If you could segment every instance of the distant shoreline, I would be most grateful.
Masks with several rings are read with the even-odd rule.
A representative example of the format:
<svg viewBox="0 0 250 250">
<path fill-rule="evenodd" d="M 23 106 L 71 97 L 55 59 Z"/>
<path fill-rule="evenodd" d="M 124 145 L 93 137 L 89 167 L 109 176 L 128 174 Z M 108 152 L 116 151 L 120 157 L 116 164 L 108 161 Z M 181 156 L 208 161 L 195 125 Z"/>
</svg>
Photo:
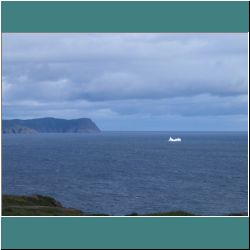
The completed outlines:
<svg viewBox="0 0 250 250">
<path fill-rule="evenodd" d="M 87 118 L 71 119 L 72 120 L 63 119 L 59 119 L 51 117 L 47 117 L 43 118 L 31 119 L 24 120 L 20 119 L 6 120 L 2 120 L 2 134 L 24 134 L 45 133 L 99 133 L 100 129 L 97 126 L 91 119 Z"/>
</svg>

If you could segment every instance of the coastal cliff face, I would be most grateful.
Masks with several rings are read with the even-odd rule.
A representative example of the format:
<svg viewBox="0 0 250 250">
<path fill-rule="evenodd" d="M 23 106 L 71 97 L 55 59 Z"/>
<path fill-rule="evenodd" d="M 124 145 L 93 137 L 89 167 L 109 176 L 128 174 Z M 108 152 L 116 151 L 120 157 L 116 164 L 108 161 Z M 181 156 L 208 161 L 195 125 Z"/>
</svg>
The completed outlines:
<svg viewBox="0 0 250 250">
<path fill-rule="evenodd" d="M 100 130 L 92 120 L 88 118 L 73 119 L 71 120 L 51 118 L 38 118 L 40 119 L 20 120 L 22 119 L 4 120 L 2 122 L 2 129 L 3 133 L 12 134 L 20 134 L 41 133 L 93 133 L 100 132 Z"/>
</svg>

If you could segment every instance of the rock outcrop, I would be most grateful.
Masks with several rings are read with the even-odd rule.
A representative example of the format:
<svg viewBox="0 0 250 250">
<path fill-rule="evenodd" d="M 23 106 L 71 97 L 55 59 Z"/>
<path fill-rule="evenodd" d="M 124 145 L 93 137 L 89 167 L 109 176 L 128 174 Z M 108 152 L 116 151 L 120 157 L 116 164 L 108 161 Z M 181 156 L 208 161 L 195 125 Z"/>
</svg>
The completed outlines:
<svg viewBox="0 0 250 250">
<path fill-rule="evenodd" d="M 38 118 L 40 119 L 35 119 L 23 120 L 19 119 L 7 120 L 2 120 L 2 129 L 3 133 L 19 134 L 42 133 L 93 133 L 100 132 L 100 130 L 92 120 L 88 118 L 72 119 L 71 120 L 51 118 Z"/>
</svg>

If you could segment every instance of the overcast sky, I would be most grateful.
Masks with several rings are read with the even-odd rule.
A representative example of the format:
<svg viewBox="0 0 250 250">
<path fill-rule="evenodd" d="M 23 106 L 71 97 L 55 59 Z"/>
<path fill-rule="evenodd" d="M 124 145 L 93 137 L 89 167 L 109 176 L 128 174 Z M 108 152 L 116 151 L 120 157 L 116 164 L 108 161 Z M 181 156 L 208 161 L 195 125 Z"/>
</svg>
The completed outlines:
<svg viewBox="0 0 250 250">
<path fill-rule="evenodd" d="M 247 82 L 247 34 L 3 34 L 2 46 L 3 60 L 3 95 L 3 119 L 22 118 L 22 119 L 42 117 L 71 118 L 89 117 L 103 130 L 216 130 L 247 130 L 248 87 Z"/>
</svg>

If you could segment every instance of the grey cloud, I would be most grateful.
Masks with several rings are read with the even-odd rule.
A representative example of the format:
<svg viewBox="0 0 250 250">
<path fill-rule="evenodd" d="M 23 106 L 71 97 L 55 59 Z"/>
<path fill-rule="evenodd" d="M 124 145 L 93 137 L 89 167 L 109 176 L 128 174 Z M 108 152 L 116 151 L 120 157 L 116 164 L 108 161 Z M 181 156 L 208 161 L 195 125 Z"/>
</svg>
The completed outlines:
<svg viewBox="0 0 250 250">
<path fill-rule="evenodd" d="M 3 117 L 61 116 L 65 117 L 90 116 L 99 119 L 122 119 L 127 116 L 129 120 L 134 116 L 140 117 L 163 116 L 181 116 L 186 117 L 247 115 L 247 93 L 248 89 L 247 60 L 247 34 L 3 34 Z"/>
<path fill-rule="evenodd" d="M 110 118 L 114 118 L 120 116 L 136 116 L 145 115 L 151 117 L 168 115 L 191 116 L 220 116 L 221 114 L 226 115 L 247 115 L 247 103 L 248 99 L 247 95 L 228 97 L 222 97 L 207 95 L 197 95 L 199 96 L 159 99 L 139 99 L 107 101 L 101 102 L 77 101 L 72 102 L 71 100 L 59 102 L 52 102 L 46 103 L 39 101 L 27 101 L 5 102 L 5 111 L 15 110 L 17 113 L 21 110 L 26 110 L 26 114 L 30 117 L 34 116 L 34 109 L 37 113 L 37 115 L 44 114 L 49 111 L 51 116 L 58 116 L 58 114 L 65 114 L 65 112 L 70 112 L 66 114 L 71 118 L 75 118 L 82 115 L 99 118 L 107 115 Z"/>
<path fill-rule="evenodd" d="M 75 98 L 83 98 L 91 100 L 125 99 L 136 98 L 160 98 L 176 96 L 195 95 L 205 93 L 210 93 L 216 95 L 235 95 L 247 93 L 247 36 L 243 34 L 197 35 L 172 35 L 164 34 L 160 35 L 146 34 L 135 35 L 131 34 L 95 34 L 91 35 L 81 34 L 68 35 L 56 34 L 19 35 L 5 34 L 3 41 L 3 59 L 4 65 L 3 69 L 4 75 L 11 78 L 10 82 L 21 85 L 18 78 L 24 74 L 28 81 L 42 85 L 47 81 L 53 81 L 57 82 L 62 78 L 70 79 L 73 92 L 68 94 Z M 78 90 L 74 96 L 76 87 Z"/>
</svg>

